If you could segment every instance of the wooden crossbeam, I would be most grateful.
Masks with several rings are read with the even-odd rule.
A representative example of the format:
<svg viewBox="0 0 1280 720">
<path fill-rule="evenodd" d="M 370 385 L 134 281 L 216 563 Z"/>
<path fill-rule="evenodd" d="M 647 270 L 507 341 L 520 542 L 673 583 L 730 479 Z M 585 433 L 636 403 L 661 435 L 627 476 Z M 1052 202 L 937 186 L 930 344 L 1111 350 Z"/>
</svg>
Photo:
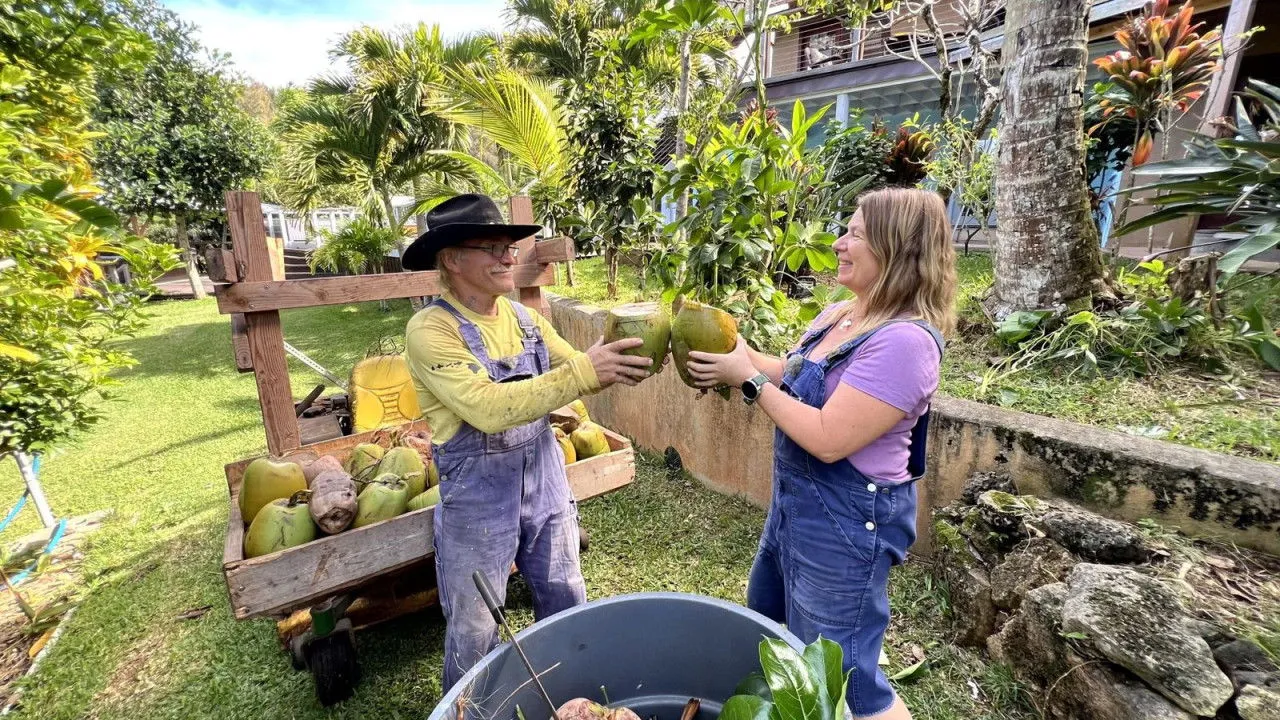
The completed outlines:
<svg viewBox="0 0 1280 720">
<path fill-rule="evenodd" d="M 221 313 L 250 313 L 266 311 L 437 295 L 442 291 L 435 270 L 377 275 L 344 276 L 257 282 L 242 282 L 227 286 L 218 293 L 218 306 Z M 554 270 L 550 265 L 532 264 L 520 264 L 514 270 L 517 287 L 539 287 L 554 284 Z"/>
</svg>

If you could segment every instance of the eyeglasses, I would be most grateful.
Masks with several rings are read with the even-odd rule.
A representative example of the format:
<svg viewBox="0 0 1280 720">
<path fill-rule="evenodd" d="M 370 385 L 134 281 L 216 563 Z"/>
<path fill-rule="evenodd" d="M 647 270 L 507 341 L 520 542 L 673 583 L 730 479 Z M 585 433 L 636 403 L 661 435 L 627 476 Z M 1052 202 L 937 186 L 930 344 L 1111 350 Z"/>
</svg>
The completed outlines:
<svg viewBox="0 0 1280 720">
<path fill-rule="evenodd" d="M 518 259 L 519 253 L 519 248 L 514 244 L 491 244 L 487 245 L 460 245 L 459 247 L 463 249 L 481 250 L 486 252 L 496 258 L 502 259 L 509 251 L 513 260 Z"/>
</svg>

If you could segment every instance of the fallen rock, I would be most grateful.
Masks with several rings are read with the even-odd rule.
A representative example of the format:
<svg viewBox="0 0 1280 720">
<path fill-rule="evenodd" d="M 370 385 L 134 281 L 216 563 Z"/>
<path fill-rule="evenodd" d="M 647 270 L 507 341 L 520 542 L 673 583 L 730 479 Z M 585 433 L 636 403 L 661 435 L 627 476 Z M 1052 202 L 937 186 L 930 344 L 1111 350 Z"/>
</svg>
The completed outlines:
<svg viewBox="0 0 1280 720">
<path fill-rule="evenodd" d="M 1033 538 L 1025 544 L 1013 550 L 990 573 L 991 597 L 996 607 L 1007 610 L 1016 610 L 1028 592 L 1040 586 L 1064 580 L 1077 561 L 1064 547 L 1049 538 Z"/>
<path fill-rule="evenodd" d="M 1280 720 L 1280 693 L 1257 685 L 1244 685 L 1235 700 L 1235 709 L 1242 720 Z"/>
<path fill-rule="evenodd" d="M 1207 643 L 1191 629 L 1175 594 L 1161 582 L 1129 568 L 1080 563 L 1070 572 L 1062 612 L 1062 629 L 1066 632 L 1084 632 L 1098 651 L 1113 662 L 1131 671 L 1181 708 L 1197 715 L 1213 716 L 1233 695 L 1234 689 L 1230 680 L 1217 666 Z"/>
<path fill-rule="evenodd" d="M 1138 530 L 1129 524 L 1109 519 L 1084 511 L 1072 509 L 1061 509 L 1048 512 L 1038 519 L 1038 523 L 1050 537 L 1085 560 L 1100 563 L 1137 563 L 1147 560 L 1148 552 L 1143 537 Z"/>
<path fill-rule="evenodd" d="M 987 570 L 976 557 L 957 528 L 944 519 L 936 519 L 933 526 L 933 540 L 936 556 L 936 573 L 948 591 L 951 607 L 950 619 L 956 643 L 968 646 L 982 646 L 995 629 L 997 611 L 991 599 L 991 585 Z"/>
<path fill-rule="evenodd" d="M 997 490 L 1012 495 L 1018 495 L 1018 490 L 1008 473 L 986 472 L 979 472 L 970 476 L 963 489 L 961 499 L 964 504 L 971 505 L 977 504 L 978 498 L 982 493 L 991 490 Z"/>
<path fill-rule="evenodd" d="M 1061 634 L 1062 607 L 1067 593 L 1066 583 L 1053 583 L 1030 590 L 1021 603 L 1019 611 L 1009 619 L 997 634 L 988 639 L 987 648 L 993 659 L 1011 667 L 1019 678 L 1042 685 L 1063 666 L 1067 649 Z"/>
<path fill-rule="evenodd" d="M 1242 638 L 1237 639 L 1213 649 L 1212 653 L 1219 666 L 1232 677 L 1236 677 L 1241 673 L 1272 673 L 1277 671 L 1277 667 L 1260 647 L 1251 641 Z"/>
<path fill-rule="evenodd" d="M 1036 517 L 1045 507 L 1044 502 L 1032 496 L 1019 496 L 996 490 L 987 490 L 980 495 L 977 502 L 978 516 L 996 535 L 992 540 L 1003 549 L 1010 548 L 1028 537 L 1027 522 Z"/>
<path fill-rule="evenodd" d="M 1039 702 L 1047 717 L 1064 720 L 1194 720 L 1194 716 L 1184 711 L 1128 674 L 1106 662 L 1090 661 L 1076 653 L 1062 636 L 1061 615 L 1068 588 L 1064 583 L 1052 583 L 1029 590 L 1019 610 L 988 643 L 988 649 L 993 659 L 1009 665 L 1019 681 L 1038 686 L 1042 691 Z"/>
</svg>

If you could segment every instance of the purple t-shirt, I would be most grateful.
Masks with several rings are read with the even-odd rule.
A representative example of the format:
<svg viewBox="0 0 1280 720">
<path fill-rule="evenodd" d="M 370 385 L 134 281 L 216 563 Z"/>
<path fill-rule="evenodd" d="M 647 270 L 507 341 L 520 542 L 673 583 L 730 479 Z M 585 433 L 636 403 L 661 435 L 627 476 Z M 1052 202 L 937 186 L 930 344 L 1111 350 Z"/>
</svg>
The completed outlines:
<svg viewBox="0 0 1280 720">
<path fill-rule="evenodd" d="M 910 479 L 907 469 L 910 434 L 918 418 L 926 411 L 939 383 L 940 352 L 930 333 L 914 323 L 898 322 L 881 328 L 856 349 L 848 359 L 833 367 L 826 379 L 824 403 L 833 395 L 839 383 L 843 382 L 906 413 L 905 417 L 889 431 L 846 459 L 862 473 L 882 483 L 900 483 Z M 826 322 L 824 313 L 814 321 L 813 327 L 821 327 Z M 822 357 L 810 358 L 819 361 Z"/>
</svg>

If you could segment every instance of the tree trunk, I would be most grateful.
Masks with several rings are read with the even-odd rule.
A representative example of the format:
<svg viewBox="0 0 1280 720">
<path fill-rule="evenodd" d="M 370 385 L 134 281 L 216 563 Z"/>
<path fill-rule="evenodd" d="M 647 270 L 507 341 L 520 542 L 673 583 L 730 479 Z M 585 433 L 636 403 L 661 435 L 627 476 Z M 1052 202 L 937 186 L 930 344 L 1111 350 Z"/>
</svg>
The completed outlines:
<svg viewBox="0 0 1280 720">
<path fill-rule="evenodd" d="M 575 283 L 574 270 L 574 260 L 567 260 L 566 267 L 566 279 L 568 287 L 574 287 Z"/>
<path fill-rule="evenodd" d="M 182 252 L 194 299 L 203 299 L 207 296 L 202 281 L 200 278 L 194 251 L 191 245 L 187 229 L 187 220 L 184 213 L 177 213 L 175 217 L 175 229 L 178 245 Z"/>
<path fill-rule="evenodd" d="M 1097 229 L 1091 217 L 1085 166 L 1082 104 L 1087 53 L 1087 26 L 1088 0 L 1011 0 L 1005 34 L 1006 71 L 1003 80 L 1003 112 L 1001 116 L 996 207 L 998 222 L 994 254 L 995 281 L 989 309 L 996 318 L 1004 318 L 1012 311 L 1057 308 L 1089 296 L 1103 277 Z"/>
<path fill-rule="evenodd" d="M 693 33 L 691 29 L 685 36 L 681 45 L 681 70 L 676 120 L 674 157 L 677 164 L 686 155 L 687 147 L 685 135 L 680 126 L 688 111 L 690 87 L 691 63 L 691 45 Z M 689 193 L 687 188 L 682 190 L 677 200 L 677 219 L 683 219 L 687 214 Z"/>
<path fill-rule="evenodd" d="M 612 243 L 608 243 L 605 249 L 605 258 L 607 266 L 607 297 L 610 299 L 615 299 L 617 294 L 618 257 L 617 251 Z"/>
<path fill-rule="evenodd" d="M 396 230 L 399 224 L 396 218 L 394 206 L 390 193 L 383 189 L 381 196 L 384 207 L 384 212 L 386 216 L 387 227 Z M 399 255 L 399 259 L 402 265 L 406 246 L 402 231 L 397 236 L 397 248 Z"/>
<path fill-rule="evenodd" d="M 768 10 L 771 0 L 761 0 L 756 9 L 756 31 L 757 37 L 755 59 L 756 74 L 755 83 L 759 111 L 764 117 L 767 101 L 764 78 L 765 70 L 765 40 Z"/>
<path fill-rule="evenodd" d="M 415 205 L 420 204 L 425 198 L 425 185 L 422 176 L 414 177 L 413 185 Z M 426 228 L 426 213 L 418 213 L 415 217 L 416 233 L 420 235 Z"/>
</svg>

